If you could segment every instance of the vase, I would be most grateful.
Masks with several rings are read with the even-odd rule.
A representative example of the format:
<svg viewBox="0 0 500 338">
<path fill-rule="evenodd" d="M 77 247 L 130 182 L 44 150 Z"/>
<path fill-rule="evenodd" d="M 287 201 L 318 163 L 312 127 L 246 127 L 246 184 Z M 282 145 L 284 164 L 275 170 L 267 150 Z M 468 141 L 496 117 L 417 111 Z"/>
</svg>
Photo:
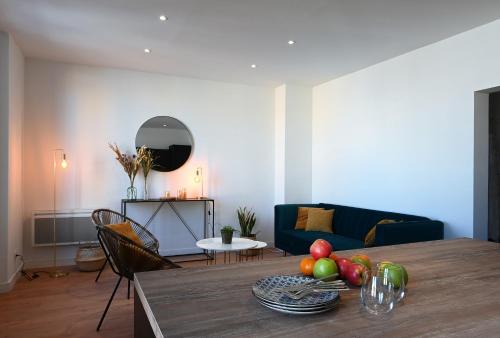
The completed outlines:
<svg viewBox="0 0 500 338">
<path fill-rule="evenodd" d="M 145 177 L 144 180 L 144 195 L 143 199 L 146 200 L 150 199 L 149 198 L 148 188 L 147 181 L 147 177 Z"/>
<path fill-rule="evenodd" d="M 132 185 L 127 188 L 127 199 L 133 200 L 137 199 L 137 189 Z"/>
</svg>

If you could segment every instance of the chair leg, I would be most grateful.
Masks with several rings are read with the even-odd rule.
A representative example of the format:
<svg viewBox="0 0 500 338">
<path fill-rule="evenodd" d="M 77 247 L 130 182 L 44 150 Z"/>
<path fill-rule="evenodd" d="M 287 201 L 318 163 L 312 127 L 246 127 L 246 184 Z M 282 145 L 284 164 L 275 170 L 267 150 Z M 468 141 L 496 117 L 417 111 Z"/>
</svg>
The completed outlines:
<svg viewBox="0 0 500 338">
<path fill-rule="evenodd" d="M 104 312 L 102 315 L 98 325 L 96 331 L 99 331 L 103 321 L 111 304 L 112 301 L 119 286 L 123 277 L 121 275 L 117 283 L 109 300 L 106 307 Z"/>
<path fill-rule="evenodd" d="M 99 271 L 99 272 L 95 280 L 96 283 L 99 279 L 101 274 L 105 267 L 108 262 L 108 258 L 106 258 L 106 260 L 103 265 Z"/>
<path fill-rule="evenodd" d="M 130 286 L 131 282 L 130 284 L 130 279 L 128 279 L 128 288 L 127 295 L 127 299 L 130 299 Z"/>
</svg>

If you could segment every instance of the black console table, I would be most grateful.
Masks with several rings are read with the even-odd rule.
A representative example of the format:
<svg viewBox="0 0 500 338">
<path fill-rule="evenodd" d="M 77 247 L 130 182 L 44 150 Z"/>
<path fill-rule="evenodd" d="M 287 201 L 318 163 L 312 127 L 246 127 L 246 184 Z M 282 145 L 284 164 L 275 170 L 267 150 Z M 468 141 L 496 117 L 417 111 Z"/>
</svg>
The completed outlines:
<svg viewBox="0 0 500 338">
<path fill-rule="evenodd" d="M 206 198 L 199 198 L 195 199 L 121 199 L 121 211 L 123 215 L 127 215 L 127 204 L 154 203 L 158 203 L 158 206 L 144 225 L 147 229 L 164 205 L 168 205 L 196 241 L 200 240 L 186 221 L 179 212 L 175 205 L 177 203 L 183 203 L 204 202 L 204 238 L 215 237 L 214 229 L 215 215 L 215 203 L 214 199 Z"/>
</svg>

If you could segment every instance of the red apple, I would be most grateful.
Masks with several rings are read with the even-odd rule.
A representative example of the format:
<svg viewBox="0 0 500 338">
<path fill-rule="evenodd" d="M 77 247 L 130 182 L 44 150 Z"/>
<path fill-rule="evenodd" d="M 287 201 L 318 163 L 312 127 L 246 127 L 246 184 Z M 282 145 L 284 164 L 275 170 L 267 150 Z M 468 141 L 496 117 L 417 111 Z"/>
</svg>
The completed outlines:
<svg viewBox="0 0 500 338">
<path fill-rule="evenodd" d="M 356 263 L 364 265 L 367 269 L 371 269 L 371 262 L 369 257 L 365 255 L 362 254 L 358 254 L 351 257 L 351 261 L 354 263 Z"/>
<path fill-rule="evenodd" d="M 364 265 L 356 263 L 351 263 L 353 264 L 350 264 L 345 274 L 345 277 L 349 283 L 355 286 L 361 286 L 363 279 L 363 275 L 364 273 L 368 273 L 368 270 Z"/>
<path fill-rule="evenodd" d="M 332 252 L 329 256 L 328 258 L 332 259 L 332 260 L 336 261 L 338 257 L 335 253 Z"/>
<path fill-rule="evenodd" d="M 329 257 L 330 253 L 332 252 L 332 248 L 331 244 L 327 241 L 322 239 L 317 239 L 319 240 L 314 241 L 310 248 L 310 252 L 312 257 L 316 260 Z"/>
<path fill-rule="evenodd" d="M 339 276 L 341 279 L 345 278 L 345 275 L 349 267 L 352 263 L 351 260 L 348 259 L 343 257 L 339 257 L 336 259 L 336 263 L 339 271 Z"/>
</svg>

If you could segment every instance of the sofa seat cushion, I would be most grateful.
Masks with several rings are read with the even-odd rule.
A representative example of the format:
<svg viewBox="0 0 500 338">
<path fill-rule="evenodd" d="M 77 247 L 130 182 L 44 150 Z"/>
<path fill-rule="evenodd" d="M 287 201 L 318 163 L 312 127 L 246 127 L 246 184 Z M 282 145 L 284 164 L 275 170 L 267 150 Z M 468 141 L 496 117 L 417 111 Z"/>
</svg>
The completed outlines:
<svg viewBox="0 0 500 338">
<path fill-rule="evenodd" d="M 324 239 L 328 241 L 333 247 L 333 251 L 356 249 L 364 247 L 364 242 L 362 241 L 332 233 L 328 233 L 316 231 L 290 230 L 286 230 L 282 232 L 284 242 L 285 241 L 290 241 L 290 244 L 295 243 L 300 243 L 301 253 L 293 253 L 296 254 L 308 254 L 310 245 L 316 240 L 319 239 Z"/>
</svg>

